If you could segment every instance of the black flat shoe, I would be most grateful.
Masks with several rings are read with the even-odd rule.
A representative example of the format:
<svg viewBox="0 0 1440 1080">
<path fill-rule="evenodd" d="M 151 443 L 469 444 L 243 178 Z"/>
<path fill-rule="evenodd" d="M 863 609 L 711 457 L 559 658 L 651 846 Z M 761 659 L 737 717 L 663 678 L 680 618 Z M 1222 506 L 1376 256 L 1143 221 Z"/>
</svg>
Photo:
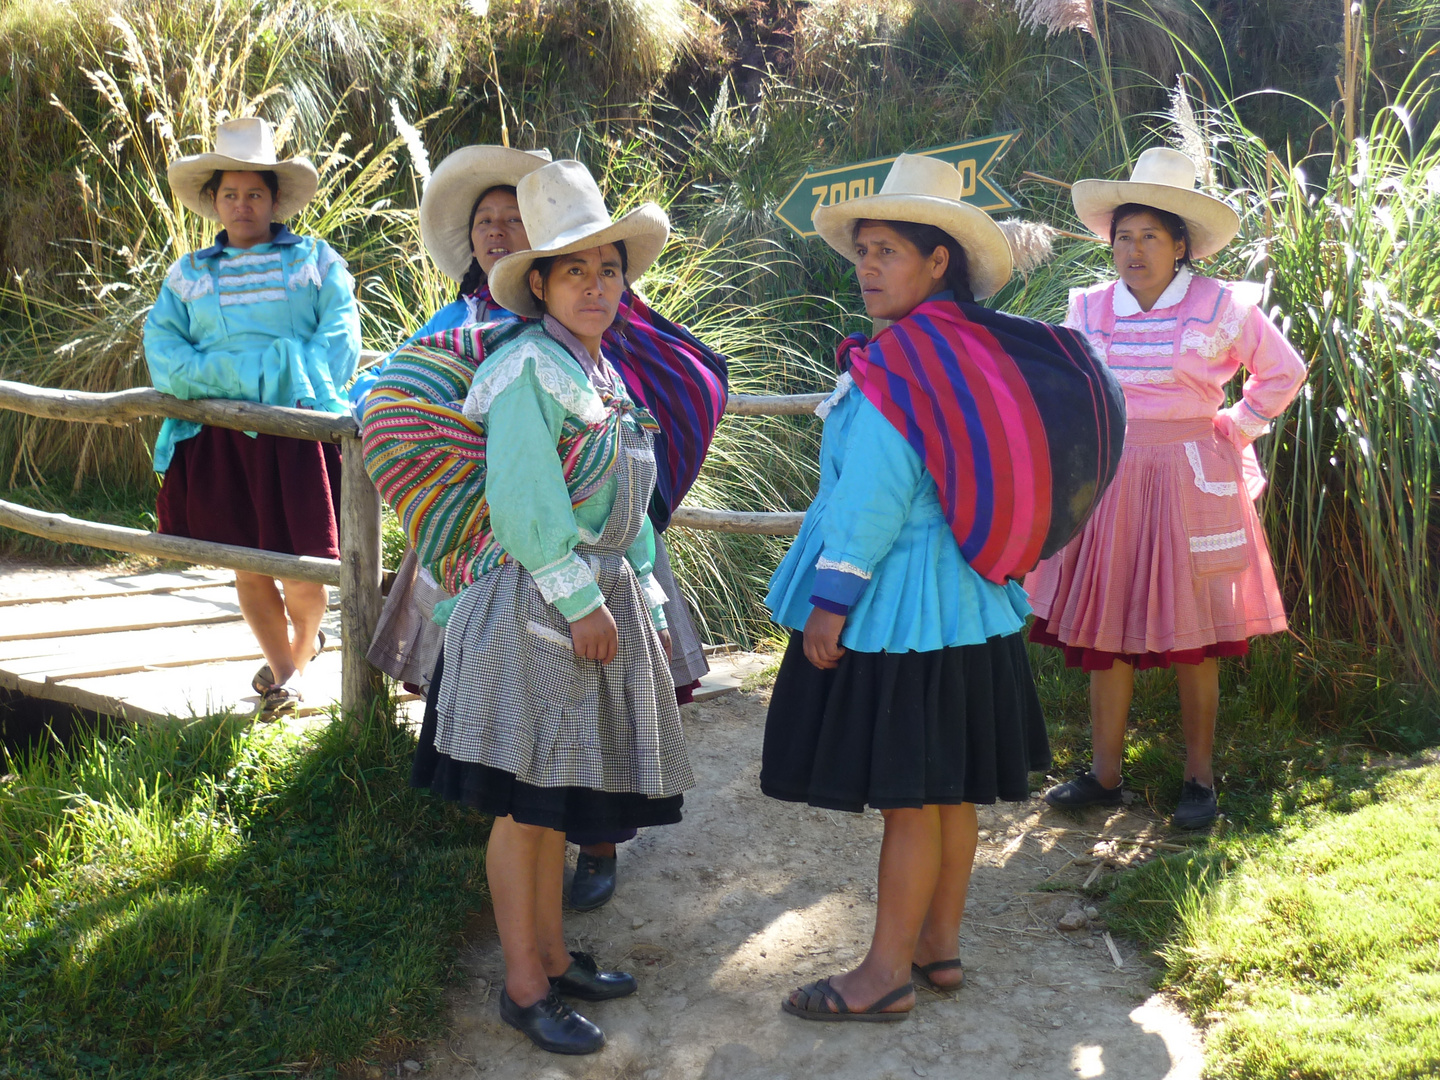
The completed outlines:
<svg viewBox="0 0 1440 1080">
<path fill-rule="evenodd" d="M 1189 780 L 1183 782 L 1181 798 L 1171 821 L 1174 827 L 1184 829 L 1198 829 L 1207 827 L 1214 823 L 1218 815 L 1218 802 L 1215 790 Z"/>
<path fill-rule="evenodd" d="M 596 962 L 590 954 L 582 952 L 571 952 L 572 964 L 562 975 L 550 978 L 551 985 L 559 994 L 588 1001 L 602 1001 L 627 996 L 636 992 L 638 983 L 632 974 L 619 971 L 600 971 Z"/>
<path fill-rule="evenodd" d="M 569 894 L 569 906 L 574 910 L 584 912 L 600 908 L 610 900 L 614 893 L 616 885 L 616 857 L 592 856 L 582 852 L 578 856 Z"/>
<path fill-rule="evenodd" d="M 1090 771 L 1078 771 L 1074 779 L 1057 785 L 1045 792 L 1044 799 L 1050 805 L 1062 808 L 1075 809 L 1093 806 L 1118 806 L 1123 805 L 1124 781 L 1112 788 L 1104 787 Z"/>
<path fill-rule="evenodd" d="M 584 1055 L 599 1051 L 605 1044 L 605 1035 L 595 1024 L 562 1002 L 553 987 L 549 994 L 531 1006 L 524 1008 L 519 1007 L 503 988 L 500 996 L 499 1009 L 501 1018 L 505 1023 L 527 1035 L 536 1046 L 548 1052 L 571 1055 Z"/>
</svg>

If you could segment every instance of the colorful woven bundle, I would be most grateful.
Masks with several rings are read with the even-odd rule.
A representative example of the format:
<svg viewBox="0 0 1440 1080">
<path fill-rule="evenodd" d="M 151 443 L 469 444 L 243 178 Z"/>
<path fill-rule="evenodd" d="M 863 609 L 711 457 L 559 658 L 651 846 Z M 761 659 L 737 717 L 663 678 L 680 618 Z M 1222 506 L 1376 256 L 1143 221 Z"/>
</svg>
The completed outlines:
<svg viewBox="0 0 1440 1080">
<path fill-rule="evenodd" d="M 617 327 L 607 331 L 602 341 L 602 352 L 621 375 L 631 396 L 653 416 L 660 430 L 656 438 L 657 484 L 650 515 L 658 528 L 663 529 L 697 477 L 725 408 L 728 391 L 728 366 L 725 357 L 708 348 L 685 329 L 653 311 L 637 294 L 628 291 L 622 299 Z"/>
<path fill-rule="evenodd" d="M 428 335 L 397 349 L 366 398 L 361 431 L 366 470 L 382 495 L 395 510 L 420 561 L 446 589 L 455 594 L 508 557 L 494 540 L 486 496 L 486 431 L 463 415 L 463 404 L 478 366 L 531 325 L 514 319 Z M 609 407 L 607 419 L 590 427 L 568 418 L 557 447 L 574 504 L 584 501 L 600 488 L 614 466 L 619 448 L 618 425 L 623 407 L 602 393 Z"/>
<path fill-rule="evenodd" d="M 964 558 L 979 574 L 996 583 L 1019 578 L 1078 534 L 1118 469 L 1126 416 L 1119 384 L 1082 335 L 1062 327 L 947 299 L 926 301 L 871 340 L 855 334 L 840 345 L 838 359 L 862 391 L 918 452 L 937 485 L 941 503 Z"/>
</svg>

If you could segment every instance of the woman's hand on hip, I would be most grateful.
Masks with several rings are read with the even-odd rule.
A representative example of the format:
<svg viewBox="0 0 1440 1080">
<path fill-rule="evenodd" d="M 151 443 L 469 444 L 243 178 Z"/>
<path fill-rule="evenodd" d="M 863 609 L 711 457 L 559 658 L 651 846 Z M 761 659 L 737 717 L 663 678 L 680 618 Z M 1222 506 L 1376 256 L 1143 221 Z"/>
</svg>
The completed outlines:
<svg viewBox="0 0 1440 1080">
<path fill-rule="evenodd" d="M 812 609 L 803 632 L 803 645 L 806 658 L 816 667 L 823 670 L 834 669 L 846 651 L 838 642 L 847 617 L 817 607 Z"/>
<path fill-rule="evenodd" d="M 614 659 L 618 650 L 618 631 L 613 617 L 606 606 L 602 605 L 570 625 L 573 648 L 577 657 L 596 661 L 607 665 Z"/>
</svg>

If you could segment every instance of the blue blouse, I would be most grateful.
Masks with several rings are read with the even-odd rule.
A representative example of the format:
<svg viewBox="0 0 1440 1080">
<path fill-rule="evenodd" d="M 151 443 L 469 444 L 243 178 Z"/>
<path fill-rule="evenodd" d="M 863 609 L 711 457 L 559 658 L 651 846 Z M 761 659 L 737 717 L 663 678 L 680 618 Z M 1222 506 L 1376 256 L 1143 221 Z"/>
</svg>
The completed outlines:
<svg viewBox="0 0 1440 1080">
<path fill-rule="evenodd" d="M 154 388 L 181 399 L 220 398 L 344 413 L 343 388 L 354 372 L 359 355 L 360 327 L 352 280 L 344 260 L 322 240 L 297 236 L 281 225 L 273 225 L 272 240 L 244 250 L 228 247 L 223 230 L 214 245 L 182 257 L 172 266 L 144 325 L 144 349 Z M 200 424 L 166 418 L 155 447 L 154 469 L 164 473 L 170 464 L 176 443 L 199 434 Z"/>
<path fill-rule="evenodd" d="M 429 334 L 469 326 L 480 320 L 481 313 L 477 312 L 475 302 L 460 298 L 442 307 L 423 325 L 404 342 L 383 359 L 360 373 L 348 391 L 350 408 L 358 423 L 362 417 L 364 400 L 377 381 L 385 365 L 396 351 Z M 491 305 L 482 316 L 489 321 L 519 318 L 503 308 Z"/>
<path fill-rule="evenodd" d="M 820 454 L 821 480 L 800 532 L 772 578 L 766 602 L 778 624 L 801 630 L 815 605 L 848 616 L 840 641 L 845 648 L 863 652 L 933 651 L 945 647 L 973 644 L 1019 631 L 1030 611 L 1022 585 L 1013 581 L 1003 586 L 985 580 L 966 563 L 944 516 L 935 483 L 905 439 L 845 374 L 821 413 L 825 423 Z"/>
</svg>

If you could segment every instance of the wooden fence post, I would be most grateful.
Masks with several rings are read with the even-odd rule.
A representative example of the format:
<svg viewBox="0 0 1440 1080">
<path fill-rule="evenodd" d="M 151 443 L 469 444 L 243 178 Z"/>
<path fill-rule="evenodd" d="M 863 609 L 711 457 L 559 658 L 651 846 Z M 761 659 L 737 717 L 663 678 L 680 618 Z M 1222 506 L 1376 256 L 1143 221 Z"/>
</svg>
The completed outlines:
<svg viewBox="0 0 1440 1080">
<path fill-rule="evenodd" d="M 382 606 L 380 532 L 381 512 L 379 495 L 364 468 L 360 439 L 348 436 L 341 439 L 342 469 L 341 514 L 339 525 L 341 554 L 342 709 L 357 720 L 366 717 L 383 690 L 382 676 L 366 658 Z"/>
</svg>

